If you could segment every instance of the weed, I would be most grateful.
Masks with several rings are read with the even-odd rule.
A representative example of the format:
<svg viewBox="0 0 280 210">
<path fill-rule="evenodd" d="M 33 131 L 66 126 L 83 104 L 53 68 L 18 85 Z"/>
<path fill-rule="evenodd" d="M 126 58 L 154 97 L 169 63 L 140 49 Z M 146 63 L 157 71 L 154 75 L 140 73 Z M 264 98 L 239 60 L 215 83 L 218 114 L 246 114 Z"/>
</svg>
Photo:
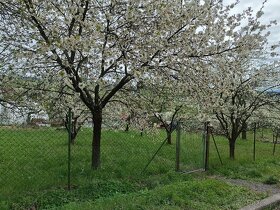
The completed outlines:
<svg viewBox="0 0 280 210">
<path fill-rule="evenodd" d="M 264 180 L 263 183 L 271 185 L 276 184 L 280 181 L 275 177 L 274 176 L 270 176 Z"/>
</svg>

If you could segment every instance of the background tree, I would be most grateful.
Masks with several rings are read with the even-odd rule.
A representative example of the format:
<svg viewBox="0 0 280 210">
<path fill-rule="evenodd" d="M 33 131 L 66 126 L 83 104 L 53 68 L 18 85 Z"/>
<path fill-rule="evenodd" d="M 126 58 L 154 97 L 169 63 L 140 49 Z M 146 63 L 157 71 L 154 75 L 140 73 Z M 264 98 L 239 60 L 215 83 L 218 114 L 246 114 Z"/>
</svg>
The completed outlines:
<svg viewBox="0 0 280 210">
<path fill-rule="evenodd" d="M 156 80 L 150 79 L 146 79 L 145 81 L 138 83 L 138 84 L 131 93 L 133 95 L 131 99 L 137 108 L 141 110 L 145 110 L 147 114 L 151 117 L 152 116 L 157 119 L 158 124 L 160 124 L 165 129 L 167 141 L 168 145 L 172 143 L 172 132 L 175 130 L 177 122 L 183 117 L 186 118 L 187 115 L 186 110 L 189 104 L 188 94 L 183 84 L 182 84 L 177 80 L 171 77 L 162 77 L 161 79 L 157 78 Z M 191 114 L 188 108 L 189 115 Z"/>
<path fill-rule="evenodd" d="M 217 62 L 211 64 L 213 69 L 208 71 L 204 76 L 204 87 L 201 86 L 198 92 L 198 97 L 200 101 L 201 108 L 206 112 L 210 114 L 214 114 L 215 118 L 218 120 L 224 135 L 226 136 L 229 142 L 229 155 L 232 160 L 235 156 L 235 143 L 240 133 L 244 130 L 244 126 L 254 115 L 259 109 L 270 104 L 276 103 L 279 99 L 277 100 L 266 92 L 279 84 L 268 84 L 264 82 L 275 75 L 274 72 L 277 71 L 277 64 L 271 63 L 273 64 L 264 63 L 260 66 L 256 65 L 256 60 L 246 57 L 240 57 L 240 55 L 232 55 L 226 59 L 225 57 L 214 60 Z"/>
<path fill-rule="evenodd" d="M 69 118 L 68 116 L 70 110 L 72 117 L 71 126 L 71 143 L 74 145 L 76 141 L 76 138 L 82 127 L 86 122 L 92 122 L 90 113 L 86 106 L 79 100 L 79 97 L 76 97 L 70 93 L 73 92 L 68 88 L 64 87 L 59 93 L 60 94 L 56 93 L 56 97 L 53 92 L 51 100 L 44 101 L 45 109 L 48 114 L 50 123 L 55 124 L 59 126 L 64 126 L 68 132 L 70 131 L 69 124 Z"/>
<path fill-rule="evenodd" d="M 11 64 L 15 72 L 21 71 L 23 75 L 36 76 L 49 82 L 49 75 L 65 75 L 65 83 L 72 87 L 73 91 L 79 95 L 80 99 L 90 111 L 93 123 L 92 168 L 97 169 L 100 165 L 100 147 L 102 118 L 104 109 L 117 93 L 133 80 L 144 79 L 148 77 L 156 77 L 166 71 L 174 72 L 179 69 L 183 71 L 191 71 L 188 66 L 192 66 L 197 58 L 206 58 L 216 55 L 220 55 L 230 51 L 246 51 L 251 42 L 255 44 L 255 34 L 245 34 L 239 35 L 238 28 L 242 20 L 247 17 L 252 18 L 250 9 L 239 15 L 229 15 L 230 10 L 236 5 L 234 4 L 224 7 L 219 0 L 199 2 L 195 0 L 182 3 L 182 1 L 158 1 L 154 0 L 118 1 L 114 0 L 96 1 L 83 0 L 59 1 L 2 0 L 1 4 L 3 36 L 6 42 L 11 44 L 9 49 L 13 56 Z M 249 28 L 259 31 L 262 26 L 260 22 L 252 20 L 248 23 Z M 186 68 L 181 68 L 182 64 Z"/>
</svg>

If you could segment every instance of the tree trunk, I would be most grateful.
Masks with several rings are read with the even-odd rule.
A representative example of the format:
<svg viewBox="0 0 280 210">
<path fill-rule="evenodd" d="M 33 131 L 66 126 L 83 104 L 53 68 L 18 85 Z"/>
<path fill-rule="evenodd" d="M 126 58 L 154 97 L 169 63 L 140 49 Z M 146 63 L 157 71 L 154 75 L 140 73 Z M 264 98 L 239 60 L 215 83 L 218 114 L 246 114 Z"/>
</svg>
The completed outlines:
<svg viewBox="0 0 280 210">
<path fill-rule="evenodd" d="M 130 123 L 131 117 L 130 115 L 129 115 L 126 120 L 127 125 L 126 123 L 125 133 L 126 132 L 130 131 L 129 130 Z"/>
<path fill-rule="evenodd" d="M 92 151 L 92 169 L 96 170 L 97 169 L 100 167 L 100 149 L 101 143 L 100 145 L 101 140 L 102 118 L 102 110 L 100 107 L 96 108 L 95 106 L 94 110 L 93 121 L 93 132 Z"/>
<path fill-rule="evenodd" d="M 247 138 L 247 123 L 245 122 L 246 123 L 242 123 L 242 134 L 241 135 L 243 140 L 246 140 Z"/>
<path fill-rule="evenodd" d="M 27 115 L 26 124 L 29 125 L 31 124 L 31 114 L 33 113 L 28 113 Z"/>
<path fill-rule="evenodd" d="M 70 124 L 71 124 L 71 130 L 69 127 L 69 120 L 68 113 L 66 116 L 64 121 L 64 125 L 68 133 L 69 132 L 71 131 L 71 144 L 74 145 L 75 143 L 76 137 L 78 133 L 78 127 L 77 129 L 78 125 L 77 125 L 78 123 L 77 118 L 75 118 L 73 117 L 74 113 L 72 112 L 71 111 L 72 115 L 72 120 Z"/>
<path fill-rule="evenodd" d="M 235 156 L 235 139 L 230 139 L 229 142 L 229 147 L 230 159 L 234 160 Z"/>
<path fill-rule="evenodd" d="M 76 137 L 78 132 L 75 130 L 73 132 L 72 130 L 71 137 L 71 144 L 74 145 L 76 141 Z"/>
<path fill-rule="evenodd" d="M 246 130 L 242 130 L 242 139 L 245 140 L 247 139 L 247 134 Z"/>
<path fill-rule="evenodd" d="M 170 131 L 166 131 L 167 135 L 167 144 L 172 144 L 172 132 Z"/>
<path fill-rule="evenodd" d="M 126 124 L 125 132 L 128 132 L 129 130 L 129 123 Z"/>
<path fill-rule="evenodd" d="M 241 138 L 244 140 L 248 139 L 247 138 L 247 130 L 245 129 L 243 129 L 241 134 Z"/>
</svg>

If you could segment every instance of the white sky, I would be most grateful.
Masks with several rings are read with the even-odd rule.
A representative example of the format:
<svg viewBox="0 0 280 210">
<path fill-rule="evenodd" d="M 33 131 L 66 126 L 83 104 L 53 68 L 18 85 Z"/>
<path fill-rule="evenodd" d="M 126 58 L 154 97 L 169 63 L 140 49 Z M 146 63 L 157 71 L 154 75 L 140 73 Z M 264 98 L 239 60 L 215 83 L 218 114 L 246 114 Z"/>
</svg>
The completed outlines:
<svg viewBox="0 0 280 210">
<path fill-rule="evenodd" d="M 278 24 L 277 25 L 270 28 L 271 34 L 268 39 L 270 45 L 275 44 L 279 42 L 280 40 L 280 0 L 268 0 L 265 4 L 264 10 L 264 14 L 261 18 L 261 19 L 264 23 L 268 23 L 273 20 L 277 20 Z M 240 0 L 240 1 L 234 12 L 239 12 L 249 7 L 251 7 L 252 8 L 254 12 L 256 12 L 261 8 L 263 0 Z M 234 0 L 224 0 L 224 4 L 229 4 L 235 2 Z"/>
</svg>

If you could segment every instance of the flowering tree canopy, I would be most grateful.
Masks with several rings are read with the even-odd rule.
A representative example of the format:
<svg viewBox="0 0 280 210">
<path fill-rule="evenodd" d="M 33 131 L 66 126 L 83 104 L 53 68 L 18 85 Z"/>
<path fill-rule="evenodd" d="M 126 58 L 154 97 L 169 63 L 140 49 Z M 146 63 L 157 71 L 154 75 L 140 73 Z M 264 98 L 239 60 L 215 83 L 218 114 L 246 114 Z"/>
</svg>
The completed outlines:
<svg viewBox="0 0 280 210">
<path fill-rule="evenodd" d="M 276 62 L 270 62 L 267 60 L 263 60 L 259 57 L 250 57 L 251 53 L 247 55 L 234 54 L 230 53 L 228 56 L 218 57 L 214 60 L 206 62 L 208 66 L 206 71 L 193 81 L 193 82 L 199 85 L 195 89 L 194 95 L 200 105 L 201 111 L 209 115 L 214 115 L 221 127 L 223 133 L 229 141 L 230 151 L 230 157 L 234 159 L 234 153 L 235 143 L 239 135 L 246 127 L 248 121 L 255 116 L 260 109 L 264 107 L 274 106 L 279 103 L 279 98 L 269 91 L 275 87 L 279 87 L 280 83 L 275 81 L 275 76 L 279 74 L 279 64 Z M 258 53 L 254 50 L 254 56 Z"/>
<path fill-rule="evenodd" d="M 132 81 L 144 80 L 149 77 L 156 78 L 162 74 L 175 77 L 178 73 L 188 75 L 191 71 L 196 72 L 196 66 L 197 60 L 206 59 L 231 52 L 237 52 L 243 54 L 259 45 L 263 38 L 260 34 L 266 27 L 258 21 L 259 12 L 256 18 L 252 18 L 252 11 L 248 9 L 240 14 L 230 15 L 230 11 L 237 3 L 225 6 L 219 0 L 191 1 L 125 0 L 106 0 L 102 1 L 80 0 L 52 0 L 48 1 L 30 0 L 0 0 L 2 37 L 11 52 L 10 71 L 18 75 L 37 77 L 43 79 L 45 83 L 51 82 L 51 76 L 63 77 L 64 82 L 91 112 L 94 126 L 93 133 L 92 156 L 92 168 L 97 169 L 100 165 L 100 148 L 102 117 L 103 110 L 119 91 Z M 245 26 L 241 26 L 241 21 L 249 19 Z"/>
<path fill-rule="evenodd" d="M 167 136 L 167 143 L 171 145 L 171 135 L 174 130 L 177 123 L 180 119 L 184 118 L 184 120 L 189 117 L 192 113 L 192 107 L 191 109 L 189 94 L 186 88 L 184 83 L 179 80 L 169 76 L 170 77 L 163 77 L 155 79 L 147 79 L 138 83 L 136 87 L 132 88 L 130 92 L 131 101 L 133 102 L 136 109 L 145 110 L 148 115 L 157 119 L 161 126 L 165 129 Z"/>
</svg>

